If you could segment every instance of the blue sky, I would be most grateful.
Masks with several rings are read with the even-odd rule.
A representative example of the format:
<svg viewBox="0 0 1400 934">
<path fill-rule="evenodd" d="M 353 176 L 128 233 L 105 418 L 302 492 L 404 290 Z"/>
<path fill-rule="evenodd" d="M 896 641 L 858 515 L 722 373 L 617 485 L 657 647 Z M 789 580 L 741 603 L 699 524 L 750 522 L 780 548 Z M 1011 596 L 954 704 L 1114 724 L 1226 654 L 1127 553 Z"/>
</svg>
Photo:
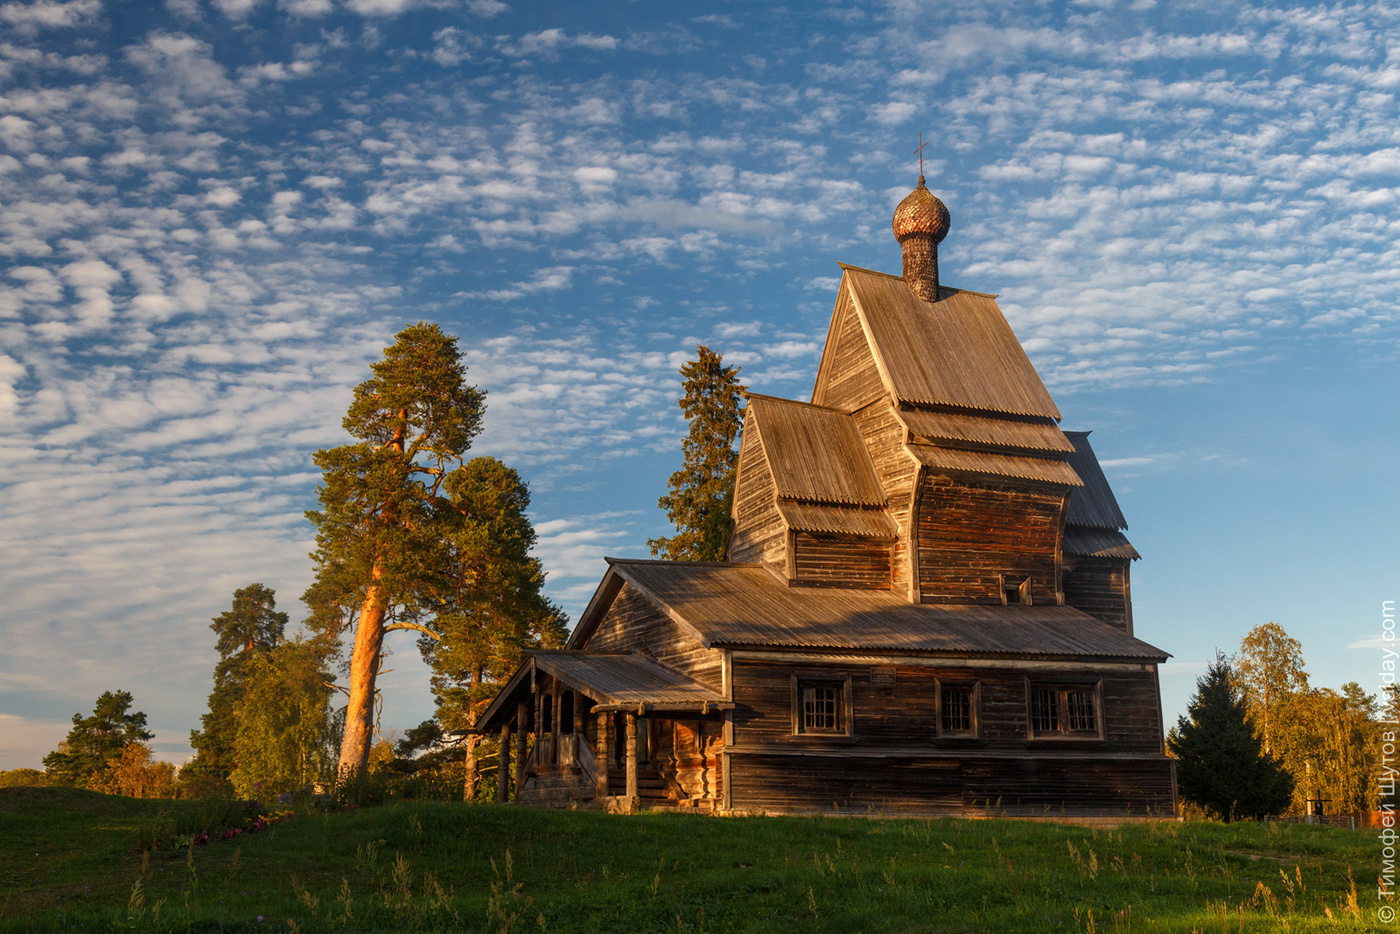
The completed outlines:
<svg viewBox="0 0 1400 934">
<path fill-rule="evenodd" d="M 889 214 L 917 178 L 916 135 L 928 140 L 926 175 L 954 219 L 940 256 L 945 283 L 995 293 L 1073 429 L 1089 429 L 1145 559 L 1133 567 L 1137 634 L 1175 655 L 1161 675 L 1169 725 L 1216 647 L 1233 652 L 1249 627 L 1274 619 L 1302 641 L 1314 684 L 1377 683 L 1381 601 L 1400 599 L 1397 404 L 1400 7 L 1137 2 L 1019 3 L 509 3 L 498 0 L 12 0 L 0 4 L 0 420 L 0 769 L 35 765 L 102 690 L 127 688 L 150 718 L 160 755 L 180 762 L 204 706 L 215 656 L 208 624 L 242 584 L 265 582 L 296 620 L 309 579 L 315 448 L 336 443 L 351 390 L 400 326 L 423 317 L 459 335 L 472 379 L 489 391 L 486 430 L 473 450 L 503 457 L 529 479 L 551 594 L 577 616 L 610 555 L 639 556 L 665 523 L 655 504 L 679 458 L 678 365 L 700 340 L 722 352 L 756 391 L 803 398 L 810 390 L 842 262 L 898 272 Z M 404 638 L 385 677 L 385 726 L 411 726 L 432 712 L 422 661 Z"/>
</svg>

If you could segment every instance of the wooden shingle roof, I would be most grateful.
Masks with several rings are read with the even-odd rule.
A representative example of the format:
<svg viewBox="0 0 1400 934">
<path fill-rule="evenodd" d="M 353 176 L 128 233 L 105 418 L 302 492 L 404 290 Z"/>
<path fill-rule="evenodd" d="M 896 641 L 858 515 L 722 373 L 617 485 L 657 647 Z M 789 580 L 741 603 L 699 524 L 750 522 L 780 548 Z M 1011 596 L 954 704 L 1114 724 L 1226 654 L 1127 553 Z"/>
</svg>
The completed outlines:
<svg viewBox="0 0 1400 934">
<path fill-rule="evenodd" d="M 1051 418 L 1033 420 L 1001 418 L 955 412 L 910 408 L 906 407 L 896 411 L 897 416 L 917 441 L 964 443 L 1063 454 L 1074 451 L 1074 447 Z"/>
<path fill-rule="evenodd" d="M 1075 490 L 1070 499 L 1067 521 L 1068 525 L 1110 530 L 1126 530 L 1128 526 L 1088 439 L 1089 431 L 1068 431 L 1064 433 L 1076 449 L 1069 456 L 1069 462 L 1083 482 L 1082 488 Z"/>
<path fill-rule="evenodd" d="M 917 405 L 943 406 L 1059 419 L 1061 414 L 991 295 L 944 288 L 939 302 L 929 303 L 915 295 L 901 277 L 843 265 L 843 288 L 847 289 L 874 349 L 883 379 L 896 400 Z"/>
<path fill-rule="evenodd" d="M 907 444 L 904 448 L 926 467 L 942 470 L 1026 479 L 1067 486 L 1080 487 L 1082 482 L 1071 465 L 1064 460 L 1020 456 L 945 448 L 922 444 Z"/>
<path fill-rule="evenodd" d="M 858 508 L 778 500 L 777 507 L 786 524 L 791 530 L 804 532 L 849 535 L 873 539 L 893 541 L 898 538 L 898 526 L 884 509 Z"/>
<path fill-rule="evenodd" d="M 825 407 L 749 393 L 747 398 L 780 498 L 818 503 L 884 507 L 886 499 L 868 450 L 853 419 L 849 416 Z"/>
<path fill-rule="evenodd" d="M 1168 654 L 1080 611 L 1066 606 L 960 606 L 913 604 L 885 591 L 788 587 L 761 566 L 609 559 L 610 570 L 674 618 L 700 634 L 706 647 L 747 647 L 923 653 L 955 655 L 1117 659 L 1162 662 Z M 591 625 L 586 613 L 579 628 Z"/>
<path fill-rule="evenodd" d="M 1063 553 L 1070 555 L 1139 559 L 1140 555 L 1121 531 L 1068 525 L 1063 536 Z"/>
</svg>

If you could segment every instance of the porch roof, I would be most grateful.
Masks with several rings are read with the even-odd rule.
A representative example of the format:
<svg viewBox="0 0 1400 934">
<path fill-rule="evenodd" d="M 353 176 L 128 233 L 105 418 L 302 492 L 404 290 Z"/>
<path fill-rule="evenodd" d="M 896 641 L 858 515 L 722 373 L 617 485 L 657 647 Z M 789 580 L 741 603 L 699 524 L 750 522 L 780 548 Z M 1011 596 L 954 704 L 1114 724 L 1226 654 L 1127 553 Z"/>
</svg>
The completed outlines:
<svg viewBox="0 0 1400 934">
<path fill-rule="evenodd" d="M 494 732 L 513 715 L 515 704 L 533 693 L 533 671 L 542 671 L 560 680 L 576 691 L 593 699 L 595 712 L 635 710 L 641 708 L 658 712 L 708 712 L 731 708 L 733 704 L 724 700 L 722 693 L 646 656 L 633 653 L 611 653 L 571 650 L 531 650 L 526 660 L 483 714 L 475 732 Z"/>
</svg>

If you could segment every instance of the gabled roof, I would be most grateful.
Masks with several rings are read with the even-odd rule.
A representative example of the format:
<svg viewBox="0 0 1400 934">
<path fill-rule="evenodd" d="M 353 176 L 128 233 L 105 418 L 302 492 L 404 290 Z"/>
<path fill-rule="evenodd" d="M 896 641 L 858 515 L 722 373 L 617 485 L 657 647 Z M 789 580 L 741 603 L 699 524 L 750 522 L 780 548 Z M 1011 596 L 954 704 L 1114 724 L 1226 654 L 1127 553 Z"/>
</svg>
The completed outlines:
<svg viewBox="0 0 1400 934">
<path fill-rule="evenodd" d="M 608 559 L 609 570 L 598 594 L 624 581 L 698 636 L 706 647 L 746 647 L 985 656 L 1048 658 L 1083 658 L 1162 661 L 1168 654 L 1076 609 L 1063 606 L 959 606 L 912 604 L 885 591 L 791 588 L 758 565 Z M 571 645 L 583 645 L 612 600 L 595 600 L 583 616 Z"/>
<path fill-rule="evenodd" d="M 914 294 L 902 278 L 842 264 L 844 272 L 842 288 L 847 290 L 871 342 L 883 380 L 896 400 L 917 405 L 944 405 L 973 410 L 1047 417 L 1059 420 L 1061 414 L 991 295 L 945 288 L 939 301 L 931 304 Z"/>
<path fill-rule="evenodd" d="M 1110 530 L 1126 530 L 1128 526 L 1088 439 L 1089 431 L 1066 431 L 1065 435 L 1074 444 L 1075 450 L 1069 456 L 1069 462 L 1083 482 L 1082 488 L 1075 490 L 1070 499 L 1067 521 L 1068 525 Z"/>
<path fill-rule="evenodd" d="M 854 421 L 850 416 L 826 407 L 756 394 L 747 394 L 748 407 L 754 418 L 763 449 L 775 481 L 779 497 L 817 503 L 875 506 L 883 507 L 887 499 L 876 475 L 873 461 Z"/>
</svg>

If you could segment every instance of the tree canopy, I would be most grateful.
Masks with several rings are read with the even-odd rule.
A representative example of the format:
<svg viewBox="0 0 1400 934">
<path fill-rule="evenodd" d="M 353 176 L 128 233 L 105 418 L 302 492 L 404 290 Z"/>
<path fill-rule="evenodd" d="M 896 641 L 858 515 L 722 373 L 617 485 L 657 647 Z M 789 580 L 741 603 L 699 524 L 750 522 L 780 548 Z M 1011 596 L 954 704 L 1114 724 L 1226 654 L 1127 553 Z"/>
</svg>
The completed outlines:
<svg viewBox="0 0 1400 934">
<path fill-rule="evenodd" d="M 319 508 L 307 514 L 317 529 L 316 580 L 305 597 L 313 613 L 308 625 L 333 642 L 352 626 L 355 631 L 339 769 L 343 772 L 365 769 L 373 740 L 375 688 L 386 632 L 418 630 L 444 717 L 468 721 L 487 686 L 519 662 L 524 647 L 560 642 L 564 629 L 564 615 L 542 596 L 543 568 L 529 553 L 536 538 L 526 514 L 529 490 L 516 472 L 492 457 L 465 461 L 465 452 L 481 427 L 485 392 L 468 385 L 455 338 L 423 322 L 404 329 L 372 369 L 373 376 L 358 387 L 343 425 L 357 442 L 317 452 L 314 459 L 323 472 Z"/>
<path fill-rule="evenodd" d="M 130 712 L 134 697 L 127 690 L 105 691 L 97 698 L 92 715 L 85 717 L 76 712 L 72 718 L 72 727 L 63 742 L 43 760 L 48 781 L 52 784 L 86 787 L 108 769 L 109 760 L 119 759 L 125 746 L 143 744 L 155 735 L 147 728 L 147 715 L 141 711 Z"/>
<path fill-rule="evenodd" d="M 334 733 L 329 703 L 331 696 L 328 643 L 323 640 L 296 639 L 276 646 L 249 658 L 242 714 L 238 719 L 234 740 L 234 752 L 237 764 L 229 778 L 239 797 L 261 799 L 331 778 L 334 772 Z"/>
<path fill-rule="evenodd" d="M 194 789 L 202 796 L 233 791 L 227 781 L 237 764 L 234 752 L 239 712 L 243 708 L 249 672 L 257 655 L 270 651 L 281 643 L 289 616 L 276 610 L 275 591 L 258 582 L 234 591 L 231 608 L 213 619 L 209 628 L 215 632 L 219 659 L 214 668 L 214 686 L 208 700 L 208 712 L 202 716 L 202 730 L 191 731 L 191 744 L 197 754 L 180 772 L 181 787 L 187 790 Z"/>
<path fill-rule="evenodd" d="M 1247 720 L 1246 706 L 1239 694 L 1231 667 L 1223 655 L 1219 654 L 1197 683 L 1197 691 L 1188 705 L 1188 716 L 1181 716 L 1167 739 L 1167 747 L 1178 760 L 1177 773 L 1180 795 L 1223 820 L 1280 813 L 1289 805 L 1294 780 L 1278 761 L 1263 752 L 1258 736 Z"/>
<path fill-rule="evenodd" d="M 738 453 L 733 445 L 742 425 L 742 392 L 747 388 L 738 382 L 739 366 L 724 366 L 722 356 L 704 345 L 696 345 L 696 358 L 681 365 L 683 394 L 678 403 L 690 425 L 683 446 L 683 466 L 669 477 L 668 492 L 657 501 L 677 530 L 674 536 L 651 539 L 648 543 L 653 555 L 675 560 L 724 561 L 728 546 Z"/>
<path fill-rule="evenodd" d="M 1275 751 L 1281 733 L 1285 727 L 1281 713 L 1296 695 L 1307 690 L 1308 680 L 1300 642 L 1287 635 L 1282 626 L 1271 622 L 1255 627 L 1244 637 L 1234 669 L 1234 675 L 1248 709 L 1250 719 L 1259 731 L 1265 753 Z"/>
</svg>

